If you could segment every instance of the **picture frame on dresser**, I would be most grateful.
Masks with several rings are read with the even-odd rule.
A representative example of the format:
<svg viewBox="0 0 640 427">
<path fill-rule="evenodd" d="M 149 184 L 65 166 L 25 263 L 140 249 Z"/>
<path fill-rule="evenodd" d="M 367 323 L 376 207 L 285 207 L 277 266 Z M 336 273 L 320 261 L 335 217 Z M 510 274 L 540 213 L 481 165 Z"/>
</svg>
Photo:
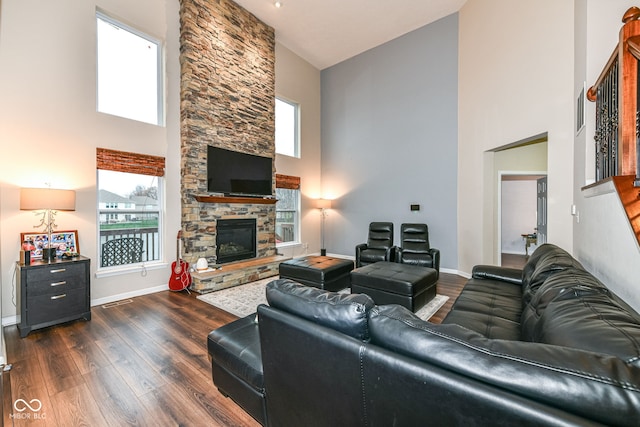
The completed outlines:
<svg viewBox="0 0 640 427">
<path fill-rule="evenodd" d="M 43 255 L 43 249 L 49 247 L 49 237 L 48 233 L 38 232 L 25 232 L 20 234 L 22 250 L 30 250 L 30 259 L 42 259 Z M 61 256 L 65 253 L 80 253 L 78 241 L 78 234 L 77 230 L 65 230 L 51 233 L 52 246 L 56 249 L 56 256 Z"/>
</svg>

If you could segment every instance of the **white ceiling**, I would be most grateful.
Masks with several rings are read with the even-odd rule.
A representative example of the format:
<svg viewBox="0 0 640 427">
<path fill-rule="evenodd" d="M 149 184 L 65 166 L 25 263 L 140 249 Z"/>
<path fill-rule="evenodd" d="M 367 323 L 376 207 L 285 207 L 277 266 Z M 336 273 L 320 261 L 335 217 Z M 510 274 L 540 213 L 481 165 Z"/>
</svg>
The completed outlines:
<svg viewBox="0 0 640 427">
<path fill-rule="evenodd" d="M 276 40 L 320 70 L 326 68 L 460 10 L 466 0 L 282 0 L 283 7 L 275 8 L 273 0 L 233 0 L 252 13 L 259 19 L 275 29 Z"/>
</svg>

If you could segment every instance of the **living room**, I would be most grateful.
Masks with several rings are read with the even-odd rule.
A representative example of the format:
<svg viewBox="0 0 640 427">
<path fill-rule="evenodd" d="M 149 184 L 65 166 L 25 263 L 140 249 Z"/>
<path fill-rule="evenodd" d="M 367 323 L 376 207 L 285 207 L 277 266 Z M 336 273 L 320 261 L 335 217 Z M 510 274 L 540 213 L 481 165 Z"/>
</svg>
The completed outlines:
<svg viewBox="0 0 640 427">
<path fill-rule="evenodd" d="M 585 197 L 582 187 L 593 182 L 593 152 L 594 106 L 587 102 L 586 129 L 575 133 L 575 102 L 583 88 L 593 84 L 615 46 L 623 12 L 635 3 L 627 0 L 599 1 L 594 0 L 525 2 L 467 0 L 460 11 L 360 55 L 320 70 L 276 41 L 275 94 L 298 101 L 304 111 L 301 160 L 276 156 L 276 173 L 302 177 L 301 235 L 311 254 L 320 251 L 320 217 L 313 200 L 322 196 L 336 200 L 327 220 L 326 243 L 328 252 L 352 257 L 354 246 L 364 240 L 369 221 L 428 222 L 433 246 L 442 249 L 442 270 L 468 277 L 474 264 L 498 264 L 493 154 L 495 149 L 542 134 L 548 135 L 549 240 L 567 250 L 638 311 L 640 299 L 635 278 L 640 252 L 614 192 Z M 20 245 L 19 233 L 34 228 L 33 213 L 19 211 L 19 188 L 52 186 L 76 191 L 76 211 L 61 213 L 56 219 L 60 230 L 78 230 L 81 252 L 92 259 L 92 305 L 99 305 L 165 289 L 175 248 L 175 232 L 182 228 L 181 182 L 179 2 L 140 1 L 124 3 L 110 0 L 97 2 L 2 0 L 0 14 L 0 93 L 0 140 L 9 154 L 0 159 L 4 177 L 0 183 L 2 313 L 3 325 L 15 323 L 14 273 Z M 97 277 L 96 188 L 96 151 L 98 147 L 161 156 L 166 159 L 164 264 L 152 269 L 131 271 L 118 275 Z M 96 6 L 166 42 L 166 126 L 158 127 L 95 112 L 95 20 Z M 300 246 L 281 250 L 290 257 L 305 253 Z M 411 213 L 410 204 L 421 204 L 419 214 Z"/>
<path fill-rule="evenodd" d="M 497 17 L 521 15 L 508 3 L 489 6 L 470 1 L 456 14 L 343 63 L 320 71 L 280 44 L 276 44 L 276 93 L 299 102 L 304 112 L 302 159 L 276 157 L 276 173 L 300 176 L 303 183 L 301 234 L 310 254 L 320 250 L 320 217 L 312 202 L 317 197 L 338 198 L 326 222 L 327 252 L 352 256 L 353 246 L 366 238 L 366 223 L 385 218 L 399 223 L 418 219 L 429 224 L 434 246 L 443 250 L 442 268 L 467 275 L 476 263 L 498 263 L 494 236 L 497 225 L 492 186 L 486 177 L 493 149 L 546 132 L 549 140 L 549 240 L 572 251 L 604 280 L 617 284 L 617 292 L 638 308 L 631 272 L 639 253 L 621 213 L 598 207 L 616 202 L 613 194 L 586 199 L 580 189 L 592 180 L 589 129 L 593 127 L 593 105 L 587 104 L 587 130 L 572 138 L 574 101 L 584 83 L 594 82 L 614 46 L 621 15 L 633 2 L 619 1 L 605 7 L 596 2 L 578 2 L 574 5 L 527 4 L 527 24 Z M 166 157 L 166 228 L 168 237 L 181 228 L 180 199 L 179 104 L 170 100 L 178 98 L 178 5 L 114 7 L 113 13 L 167 39 L 167 92 L 166 127 L 158 127 L 95 113 L 93 45 L 83 33 L 92 34 L 96 6 L 84 5 L 71 11 L 54 4 L 38 5 L 33 13 L 27 3 L 4 2 L 3 15 L 17 18 L 3 21 L 3 62 L 13 65 L 4 69 L 3 142 L 13 147 L 13 156 L 4 156 L 2 192 L 3 318 L 10 318 L 16 312 L 11 300 L 12 269 L 19 249 L 19 232 L 33 229 L 32 213 L 18 211 L 20 187 L 41 187 L 47 184 L 77 191 L 77 210 L 57 217 L 59 229 L 78 229 L 81 250 L 92 258 L 96 252 L 95 213 L 96 199 L 95 152 L 96 146 Z M 427 58 L 438 57 L 438 64 L 422 63 L 420 81 L 427 68 L 444 69 L 449 77 L 437 74 L 438 89 L 429 83 L 424 87 L 400 86 L 407 75 L 375 74 L 375 87 L 394 93 L 421 91 L 421 105 L 393 108 L 408 101 L 383 93 L 375 97 L 394 111 L 360 109 L 385 124 L 402 119 L 400 129 L 384 124 L 369 135 L 365 123 L 337 124 L 331 114 L 351 114 L 330 104 L 345 82 L 332 83 L 349 69 L 380 68 L 382 62 L 398 63 L 401 58 L 385 61 L 396 43 L 411 49 L 433 35 L 440 41 L 420 49 L 438 49 L 445 43 L 454 56 L 437 50 Z M 92 299 L 99 303 L 160 289 L 166 281 L 167 270 L 161 268 L 142 275 L 138 272 L 92 280 Z M 25 33 L 37 40 L 39 34 L 49 34 L 39 45 L 43 52 L 24 55 Z M 384 154 L 360 163 L 351 159 L 365 155 L 356 141 L 368 144 L 366 152 Z M 163 242 L 166 261 L 175 253 L 175 241 L 169 237 Z M 428 115 L 429 130 L 415 127 L 416 120 Z M 571 59 L 579 53 L 590 66 L 578 67 Z M 445 120 L 433 113 L 447 109 L 455 118 Z M 486 58 L 510 58 L 499 68 Z M 290 257 L 304 252 L 299 246 L 283 252 Z M 425 166 L 405 163 L 416 157 L 424 157 Z M 423 206 L 418 216 L 408 209 L 414 202 Z M 419 118 L 402 115 L 401 110 L 421 112 Z M 571 214 L 571 204 L 580 212 L 580 223 Z M 500 21 L 502 26 L 488 25 L 480 28 L 482 22 Z M 574 36 L 574 27 L 590 37 Z M 409 141 L 405 152 L 397 138 Z M 532 23 L 537 16 L 546 23 L 542 26 Z M 522 42 L 532 43 L 529 49 L 521 49 Z M 63 30 L 51 21 L 66 23 Z M 424 132 L 434 132 L 434 137 L 424 138 Z M 487 110 L 485 99 L 493 100 Z M 343 138 L 348 129 L 349 144 Z"/>
</svg>

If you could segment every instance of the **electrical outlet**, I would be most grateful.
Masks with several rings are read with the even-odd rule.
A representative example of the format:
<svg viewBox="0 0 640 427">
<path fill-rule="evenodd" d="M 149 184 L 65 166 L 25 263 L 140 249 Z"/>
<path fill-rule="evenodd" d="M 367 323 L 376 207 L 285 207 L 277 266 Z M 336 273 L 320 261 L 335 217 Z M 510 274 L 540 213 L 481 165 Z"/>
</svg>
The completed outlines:
<svg viewBox="0 0 640 427">
<path fill-rule="evenodd" d="M 302 248 L 306 250 L 308 249 L 309 244 L 305 242 L 305 243 L 302 244 Z"/>
</svg>

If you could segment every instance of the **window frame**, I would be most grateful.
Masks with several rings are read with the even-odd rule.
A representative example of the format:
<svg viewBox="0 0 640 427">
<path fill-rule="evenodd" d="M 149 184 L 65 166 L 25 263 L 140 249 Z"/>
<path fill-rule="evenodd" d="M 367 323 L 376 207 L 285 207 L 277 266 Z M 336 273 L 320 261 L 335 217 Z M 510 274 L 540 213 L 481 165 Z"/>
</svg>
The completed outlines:
<svg viewBox="0 0 640 427">
<path fill-rule="evenodd" d="M 168 264 L 165 258 L 164 248 L 167 237 L 164 227 L 166 210 L 165 203 L 165 182 L 164 178 L 165 162 L 164 157 L 140 154 L 101 148 L 97 148 L 96 189 L 97 193 L 96 202 L 97 239 L 96 252 L 97 265 L 96 270 L 96 278 L 129 273 L 135 271 L 143 271 L 161 268 L 165 268 Z M 99 193 L 101 189 L 99 174 L 100 170 L 104 170 L 121 173 L 126 173 L 152 177 L 157 181 L 157 205 L 158 223 L 157 227 L 158 259 L 114 266 L 102 267 L 100 216 L 106 212 L 101 212 Z"/>
<path fill-rule="evenodd" d="M 296 205 L 294 213 L 294 235 L 295 239 L 291 241 L 276 243 L 276 247 L 283 247 L 299 245 L 302 243 L 301 230 L 302 207 L 301 206 L 301 192 L 300 179 L 299 177 L 277 174 L 276 175 L 276 199 L 278 190 L 290 190 L 296 192 Z M 276 213 L 275 226 L 277 230 L 278 223 L 277 217 L 278 211 L 277 202 L 275 207 Z"/>
<path fill-rule="evenodd" d="M 96 22 L 96 111 L 103 114 L 107 114 L 126 119 L 163 127 L 165 124 L 165 113 L 164 102 L 165 98 L 164 81 L 164 44 L 162 40 L 133 27 L 111 16 L 97 7 L 95 16 Z M 157 83 L 156 92 L 157 96 L 156 109 L 156 123 L 147 122 L 139 119 L 134 119 L 117 114 L 108 112 L 104 112 L 99 109 L 99 89 L 100 85 L 99 70 L 99 47 L 98 32 L 97 27 L 99 18 L 109 24 L 142 38 L 157 46 L 156 71 L 156 77 Z"/>
<path fill-rule="evenodd" d="M 294 138 L 293 144 L 294 144 L 293 150 L 293 154 L 285 153 L 278 151 L 278 133 L 276 128 L 275 134 L 275 150 L 276 154 L 296 158 L 301 158 L 300 118 L 300 104 L 294 101 L 292 101 L 281 96 L 276 96 L 275 101 L 277 107 L 277 102 L 281 102 L 290 106 L 294 108 L 293 138 Z M 277 120 L 278 122 L 277 113 L 275 119 L 276 126 L 277 128 Z"/>
</svg>

